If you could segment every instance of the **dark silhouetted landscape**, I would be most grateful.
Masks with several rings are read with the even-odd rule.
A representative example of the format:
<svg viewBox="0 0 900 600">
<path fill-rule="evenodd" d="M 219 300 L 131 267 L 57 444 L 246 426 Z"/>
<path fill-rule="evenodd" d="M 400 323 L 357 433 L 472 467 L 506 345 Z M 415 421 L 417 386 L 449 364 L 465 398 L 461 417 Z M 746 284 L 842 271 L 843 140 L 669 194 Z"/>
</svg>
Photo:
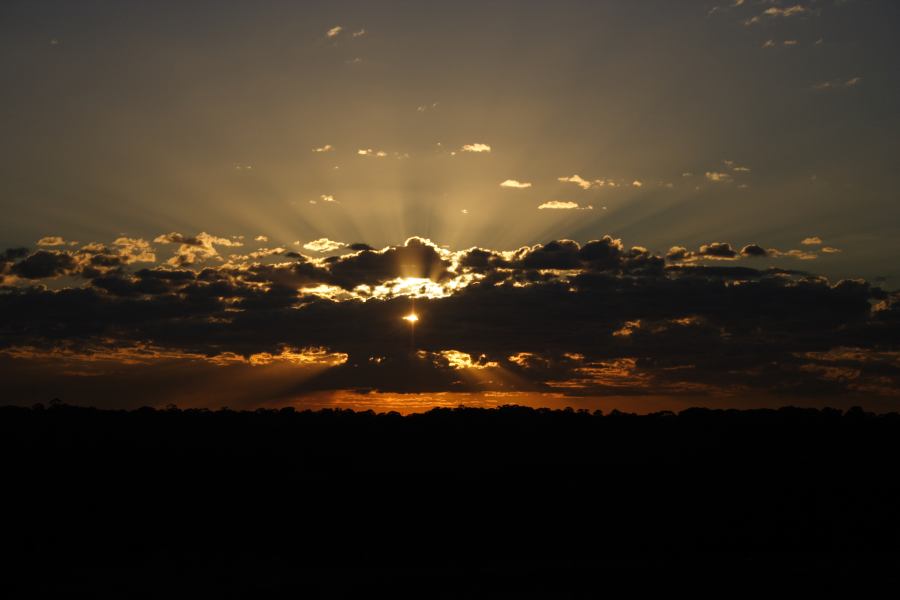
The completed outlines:
<svg viewBox="0 0 900 600">
<path fill-rule="evenodd" d="M 370 597 L 377 592 L 392 597 L 597 597 L 624 584 L 633 591 L 736 588 L 762 590 L 775 584 L 808 591 L 898 581 L 900 414 L 870 414 L 859 409 L 693 410 L 645 415 L 504 407 L 496 409 L 437 409 L 407 416 L 335 410 L 297 412 L 291 409 L 248 412 L 166 409 L 111 411 L 56 405 L 0 409 L 6 514 L 3 540 L 9 597 L 70 594 L 168 598 L 174 593 L 208 597 Z"/>
</svg>

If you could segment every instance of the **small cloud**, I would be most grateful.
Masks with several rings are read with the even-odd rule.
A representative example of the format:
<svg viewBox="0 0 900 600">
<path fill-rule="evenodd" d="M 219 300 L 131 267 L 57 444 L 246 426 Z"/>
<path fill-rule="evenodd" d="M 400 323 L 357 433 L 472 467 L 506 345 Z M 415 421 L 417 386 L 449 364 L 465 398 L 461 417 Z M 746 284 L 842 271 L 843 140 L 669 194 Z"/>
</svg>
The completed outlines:
<svg viewBox="0 0 900 600">
<path fill-rule="evenodd" d="M 784 46 L 795 46 L 799 44 L 798 40 L 795 40 L 791 39 L 789 40 L 785 40 L 782 42 Z"/>
<path fill-rule="evenodd" d="M 757 244 L 753 243 L 744 246 L 740 251 L 740 255 L 744 257 L 753 258 L 762 257 L 766 257 L 768 254 L 767 250 L 761 246 Z"/>
<path fill-rule="evenodd" d="M 335 199 L 333 195 L 327 194 L 321 194 L 320 199 L 324 202 L 331 203 L 335 202 Z"/>
<path fill-rule="evenodd" d="M 268 237 L 264 235 L 259 235 L 254 238 L 254 241 L 261 242 L 268 242 Z"/>
<path fill-rule="evenodd" d="M 346 247 L 346 243 L 331 240 L 324 237 L 319 239 L 303 244 L 303 248 L 310 251 L 321 253 L 331 252 Z M 299 244 L 299 241 L 294 243 Z"/>
<path fill-rule="evenodd" d="M 566 182 L 573 183 L 585 190 L 592 188 L 592 182 L 586 180 L 577 174 L 573 175 L 568 177 L 559 177 L 558 181 L 562 182 Z"/>
<path fill-rule="evenodd" d="M 340 34 L 343 30 L 343 27 L 338 25 L 333 27 L 326 32 L 327 37 L 330 38 L 334 38 Z"/>
<path fill-rule="evenodd" d="M 468 209 L 463 209 L 459 212 L 466 215 L 470 213 L 469 212 Z"/>
<path fill-rule="evenodd" d="M 632 182 L 632 186 L 636 188 L 640 188 L 644 185 L 643 184 L 642 182 L 638 180 L 635 180 Z"/>
<path fill-rule="evenodd" d="M 537 206 L 539 210 L 543 210 L 547 209 L 552 210 L 591 210 L 594 208 L 590 205 L 582 207 L 577 202 L 553 200 Z"/>
<path fill-rule="evenodd" d="M 465 144 L 461 149 L 463 152 L 482 153 L 487 153 L 491 152 L 491 146 L 487 144 L 481 143 Z"/>
<path fill-rule="evenodd" d="M 813 89 L 820 91 L 844 88 L 855 87 L 862 83 L 863 79 L 862 77 L 853 77 L 847 80 L 833 80 L 819 83 L 814 85 Z"/>
<path fill-rule="evenodd" d="M 47 236 L 43 237 L 37 241 L 37 245 L 47 247 L 57 246 L 61 246 L 66 245 L 66 241 L 62 237 L 58 236 Z"/>
<path fill-rule="evenodd" d="M 59 45 L 59 40 L 55 38 L 52 38 L 49 43 L 51 46 L 55 46 Z"/>
<path fill-rule="evenodd" d="M 248 171 L 253 169 L 252 165 L 246 164 L 236 163 L 234 166 L 235 170 L 242 171 Z"/>
<path fill-rule="evenodd" d="M 764 42 L 761 47 L 764 48 L 772 48 L 776 47 L 776 43 L 774 40 L 770 39 Z"/>
<path fill-rule="evenodd" d="M 360 30 L 352 32 L 351 36 L 354 38 L 358 38 L 363 36 L 367 33 L 365 29 L 361 28 Z"/>
<path fill-rule="evenodd" d="M 821 238 L 817 236 L 812 236 L 804 239 L 801 243 L 803 245 L 821 245 L 823 242 Z"/>
<path fill-rule="evenodd" d="M 346 59 L 345 64 L 349 64 L 354 65 L 361 64 L 364 60 L 360 57 L 355 57 L 347 60 Z"/>
<path fill-rule="evenodd" d="M 313 148 L 312 151 L 316 153 L 322 153 L 331 152 L 335 149 L 334 148 L 331 144 L 325 144 L 324 146 Z"/>
<path fill-rule="evenodd" d="M 417 112 L 421 112 L 420 113 L 435 109 L 439 106 L 437 102 L 433 102 L 432 104 L 428 104 L 417 106 Z M 440 145 L 440 143 L 437 144 Z"/>
<path fill-rule="evenodd" d="M 706 172 L 705 175 L 706 179 L 712 182 L 717 183 L 729 183 L 733 180 L 730 174 L 722 172 Z"/>
<path fill-rule="evenodd" d="M 694 176 L 693 175 L 693 173 L 691 172 L 683 172 L 681 176 L 685 178 Z"/>
<path fill-rule="evenodd" d="M 771 7 L 765 10 L 762 14 L 771 17 L 789 17 L 809 13 L 810 9 L 799 4 L 784 8 L 778 7 Z"/>
<path fill-rule="evenodd" d="M 826 246 L 821 248 L 821 252 L 825 254 L 831 254 L 840 253 L 843 251 L 840 249 L 828 246 Z"/>
<path fill-rule="evenodd" d="M 357 154 L 361 156 L 383 158 L 387 156 L 387 152 L 380 150 L 374 150 L 371 148 L 366 149 L 358 149 Z"/>
<path fill-rule="evenodd" d="M 524 189 L 532 187 L 532 183 L 528 182 L 521 182 L 517 180 L 512 179 L 508 179 L 500 183 L 500 187 L 506 188 L 519 189 Z"/>
</svg>

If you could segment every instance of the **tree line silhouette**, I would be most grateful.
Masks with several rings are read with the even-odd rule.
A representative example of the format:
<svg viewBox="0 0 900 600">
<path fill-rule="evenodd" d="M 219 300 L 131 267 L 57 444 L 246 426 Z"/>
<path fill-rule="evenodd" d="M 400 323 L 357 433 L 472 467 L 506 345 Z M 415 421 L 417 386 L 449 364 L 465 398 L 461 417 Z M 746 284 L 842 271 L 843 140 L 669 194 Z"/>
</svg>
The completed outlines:
<svg viewBox="0 0 900 600">
<path fill-rule="evenodd" d="M 840 573 L 895 578 L 900 540 L 900 485 L 896 476 L 900 445 L 900 416 L 853 409 L 690 410 L 643 415 L 518 407 L 436 409 L 413 415 L 349 411 L 141 409 L 113 411 L 54 404 L 44 407 L 0 407 L 0 450 L 6 462 L 4 564 L 15 575 L 4 583 L 12 592 L 121 591 L 144 597 L 163 597 L 174 588 L 199 594 L 263 596 L 288 591 L 310 596 L 349 597 L 387 588 L 397 595 L 492 595 L 581 597 L 613 581 L 639 587 L 666 581 L 692 581 L 700 563 L 705 583 L 747 578 L 759 582 L 776 576 L 828 587 Z"/>
</svg>

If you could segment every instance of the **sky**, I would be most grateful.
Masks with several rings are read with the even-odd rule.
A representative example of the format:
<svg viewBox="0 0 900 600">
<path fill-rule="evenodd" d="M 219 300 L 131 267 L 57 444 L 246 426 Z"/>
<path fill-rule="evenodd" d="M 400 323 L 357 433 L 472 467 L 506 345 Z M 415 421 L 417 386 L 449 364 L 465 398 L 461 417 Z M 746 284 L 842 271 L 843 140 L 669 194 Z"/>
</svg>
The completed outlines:
<svg viewBox="0 0 900 600">
<path fill-rule="evenodd" d="M 0 372 L 11 403 L 63 401 L 108 406 L 334 406 L 407 412 L 437 405 L 515 403 L 649 412 L 692 406 L 853 405 L 893 411 L 899 395 L 900 177 L 900 76 L 898 72 L 900 5 L 888 0 L 553 1 L 177 2 L 8 0 L 0 5 L 0 209 Z"/>
</svg>

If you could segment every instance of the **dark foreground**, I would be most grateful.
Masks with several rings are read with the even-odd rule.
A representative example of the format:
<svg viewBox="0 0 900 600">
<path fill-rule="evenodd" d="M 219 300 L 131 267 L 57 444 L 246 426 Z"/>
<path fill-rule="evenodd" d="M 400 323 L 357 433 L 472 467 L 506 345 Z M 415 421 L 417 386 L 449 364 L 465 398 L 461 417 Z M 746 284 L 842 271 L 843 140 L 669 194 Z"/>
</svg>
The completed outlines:
<svg viewBox="0 0 900 600">
<path fill-rule="evenodd" d="M 557 598 L 606 596 L 624 586 L 632 593 L 685 589 L 728 597 L 744 591 L 771 593 L 792 589 L 805 595 L 842 588 L 857 594 L 872 586 L 900 583 L 900 415 L 870 415 L 859 410 L 689 411 L 638 417 L 520 408 L 439 410 L 407 417 L 346 412 L 102 411 L 56 406 L 44 409 L 0 408 L 0 449 L 3 459 L 2 597 L 35 597 L 43 594 L 124 597 L 264 597 Z"/>
</svg>

